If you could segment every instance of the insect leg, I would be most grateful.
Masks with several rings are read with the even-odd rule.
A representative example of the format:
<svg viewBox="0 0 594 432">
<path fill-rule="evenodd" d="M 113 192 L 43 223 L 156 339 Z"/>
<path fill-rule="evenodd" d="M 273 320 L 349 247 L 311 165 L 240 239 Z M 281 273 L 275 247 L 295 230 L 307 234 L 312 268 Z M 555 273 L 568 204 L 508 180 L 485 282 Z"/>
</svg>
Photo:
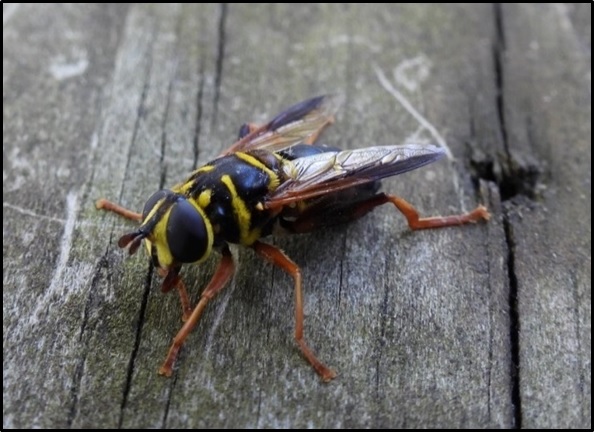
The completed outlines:
<svg viewBox="0 0 594 432">
<path fill-rule="evenodd" d="M 363 216 L 378 206 L 391 202 L 406 218 L 410 229 L 414 230 L 454 226 L 477 222 L 481 220 L 489 220 L 490 215 L 486 207 L 480 205 L 470 212 L 458 215 L 440 216 L 421 218 L 418 212 L 410 203 L 399 197 L 382 193 L 380 193 L 364 201 L 354 204 L 351 208 L 349 212 L 342 211 L 343 216 L 337 222 L 344 222 L 357 219 Z M 307 220 L 302 221 L 297 219 L 301 226 L 308 226 Z"/>
<path fill-rule="evenodd" d="M 336 377 L 336 373 L 321 362 L 316 357 L 307 345 L 303 336 L 304 318 L 302 294 L 301 283 L 301 272 L 299 267 L 279 249 L 271 245 L 257 241 L 252 247 L 261 256 L 268 261 L 277 266 L 292 276 L 295 282 L 295 295 L 296 299 L 295 312 L 296 319 L 295 338 L 303 354 L 325 383 Z"/>
<path fill-rule="evenodd" d="M 187 322 L 190 318 L 192 310 L 190 303 L 189 298 L 185 284 L 180 277 L 176 285 L 176 288 L 178 291 L 182 308 L 182 321 Z"/>
<path fill-rule="evenodd" d="M 165 270 L 161 268 L 157 269 L 159 276 L 165 278 L 162 287 L 162 291 L 167 292 L 173 288 L 169 282 L 167 276 L 174 272 L 175 279 L 173 280 L 175 287 L 178 291 L 180 299 L 182 310 L 182 319 L 185 323 L 190 317 L 191 313 L 193 309 L 191 308 L 189 298 L 185 284 L 181 278 L 177 274 L 178 270 Z"/>
<path fill-rule="evenodd" d="M 223 256 L 216 271 L 208 285 L 203 292 L 198 303 L 187 320 L 174 338 L 166 358 L 159 370 L 159 374 L 167 376 L 172 376 L 172 368 L 180 349 L 189 335 L 196 325 L 209 301 L 224 287 L 234 273 L 234 263 L 229 249 L 225 247 L 222 252 Z"/>
<path fill-rule="evenodd" d="M 414 230 L 445 227 L 477 222 L 481 220 L 488 220 L 490 215 L 485 207 L 481 205 L 470 212 L 462 215 L 442 216 L 420 218 L 419 214 L 413 206 L 403 199 L 395 196 L 379 193 L 364 200 L 348 204 L 333 204 L 325 206 L 323 202 L 319 205 L 314 204 L 296 219 L 292 221 L 285 220 L 281 221 L 281 226 L 293 233 L 306 233 L 325 227 L 337 225 L 355 220 L 370 212 L 376 207 L 389 202 L 393 203 L 397 208 L 406 217 L 409 227 Z"/>
<path fill-rule="evenodd" d="M 461 225 L 471 223 L 475 223 L 481 220 L 490 220 L 490 214 L 484 205 L 480 205 L 470 212 L 458 215 L 440 216 L 421 218 L 418 212 L 413 206 L 403 199 L 392 195 L 379 194 L 378 197 L 394 204 L 401 213 L 406 217 L 409 227 L 413 230 L 444 227 Z"/>
<path fill-rule="evenodd" d="M 95 205 L 97 209 L 101 209 L 115 213 L 121 216 L 131 220 L 138 221 L 142 221 L 142 215 L 133 211 L 127 209 L 115 203 L 108 200 L 102 198 L 97 201 Z"/>
</svg>

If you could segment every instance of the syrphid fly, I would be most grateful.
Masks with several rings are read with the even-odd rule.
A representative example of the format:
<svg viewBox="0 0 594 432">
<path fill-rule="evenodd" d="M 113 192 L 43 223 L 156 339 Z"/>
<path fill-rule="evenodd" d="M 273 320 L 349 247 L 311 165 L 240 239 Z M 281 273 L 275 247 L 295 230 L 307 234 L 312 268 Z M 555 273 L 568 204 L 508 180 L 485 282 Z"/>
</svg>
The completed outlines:
<svg viewBox="0 0 594 432">
<path fill-rule="evenodd" d="M 155 192 L 147 201 L 141 213 L 136 213 L 104 199 L 97 201 L 96 206 L 139 222 L 140 226 L 119 239 L 118 245 L 134 255 L 143 240 L 154 265 L 164 278 L 161 288 L 164 293 L 176 288 L 180 295 L 185 323 L 175 337 L 159 373 L 170 377 L 179 350 L 199 319 L 208 302 L 225 286 L 234 273 L 234 263 L 228 244 L 239 244 L 251 248 L 261 257 L 284 270 L 294 279 L 295 295 L 295 338 L 303 355 L 325 382 L 333 379 L 337 374 L 317 358 L 304 339 L 304 318 L 300 268 L 281 249 L 259 240 L 279 230 L 291 233 L 304 233 L 358 219 L 381 204 L 392 203 L 405 217 L 412 230 L 460 225 L 490 219 L 486 207 L 480 205 L 471 212 L 459 215 L 421 218 L 413 206 L 401 198 L 378 191 L 381 179 L 403 173 L 436 161 L 446 153 L 438 146 L 423 144 L 388 145 L 346 150 L 318 144 L 317 140 L 323 129 L 333 122 L 339 104 L 337 96 L 325 95 L 306 100 L 285 110 L 264 125 L 245 124 L 240 129 L 238 140 L 222 155 L 194 171 L 182 182 L 171 188 Z M 179 274 L 183 264 L 199 263 L 215 251 L 222 255 L 219 265 L 195 307 L 191 307 L 186 288 Z"/>
</svg>

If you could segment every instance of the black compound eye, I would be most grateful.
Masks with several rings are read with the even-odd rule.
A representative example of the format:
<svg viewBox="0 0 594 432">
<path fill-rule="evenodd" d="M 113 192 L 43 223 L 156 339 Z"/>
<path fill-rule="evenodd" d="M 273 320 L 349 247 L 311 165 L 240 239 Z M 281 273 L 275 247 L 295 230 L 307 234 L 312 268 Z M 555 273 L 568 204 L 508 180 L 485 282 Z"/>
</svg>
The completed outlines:
<svg viewBox="0 0 594 432">
<path fill-rule="evenodd" d="M 209 241 L 207 229 L 203 217 L 194 206 L 185 200 L 179 200 L 174 205 L 171 210 L 167 224 L 166 233 L 168 246 L 172 255 L 176 262 L 183 263 L 191 263 L 200 260 L 207 252 Z"/>
<path fill-rule="evenodd" d="M 147 200 L 143 209 L 143 220 L 146 220 L 146 218 L 150 212 L 159 201 L 172 193 L 170 190 L 163 189 L 156 192 Z"/>
</svg>

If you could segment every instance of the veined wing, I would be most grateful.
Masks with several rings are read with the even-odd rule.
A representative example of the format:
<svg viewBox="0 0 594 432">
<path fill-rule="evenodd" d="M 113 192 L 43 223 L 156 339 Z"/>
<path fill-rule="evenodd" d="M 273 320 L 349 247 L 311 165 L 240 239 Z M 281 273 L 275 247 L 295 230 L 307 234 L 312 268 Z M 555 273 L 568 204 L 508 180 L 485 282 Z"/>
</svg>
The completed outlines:
<svg viewBox="0 0 594 432">
<path fill-rule="evenodd" d="M 334 116 L 340 106 L 342 99 L 339 95 L 322 95 L 299 103 L 290 107 L 265 124 L 255 129 L 239 140 L 222 154 L 226 155 L 236 152 L 257 149 L 263 149 L 274 152 L 305 141 L 309 138 L 319 133 L 327 125 L 333 122 Z"/>
<path fill-rule="evenodd" d="M 382 146 L 317 154 L 284 162 L 283 172 L 289 178 L 267 198 L 263 205 L 267 208 L 278 208 L 294 202 L 312 198 L 406 172 L 436 161 L 445 155 L 444 150 L 433 145 L 415 144 L 407 144 L 396 146 Z"/>
</svg>

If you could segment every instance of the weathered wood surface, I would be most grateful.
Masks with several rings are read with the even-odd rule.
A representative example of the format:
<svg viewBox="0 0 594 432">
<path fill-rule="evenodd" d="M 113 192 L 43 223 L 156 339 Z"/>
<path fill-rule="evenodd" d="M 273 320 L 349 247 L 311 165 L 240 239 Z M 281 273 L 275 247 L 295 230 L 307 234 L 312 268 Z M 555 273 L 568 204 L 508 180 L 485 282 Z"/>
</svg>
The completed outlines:
<svg viewBox="0 0 594 432">
<path fill-rule="evenodd" d="M 3 426 L 8 427 L 591 427 L 591 5 L 496 6 L 216 5 L 3 5 Z M 265 120 L 282 108 L 316 94 L 336 91 L 346 94 L 346 103 L 324 140 L 345 148 L 399 143 L 412 136 L 435 142 L 431 127 L 444 138 L 455 158 L 384 182 L 384 189 L 407 198 L 427 214 L 455 212 L 484 201 L 494 215 L 489 224 L 410 234 L 398 213 L 386 206 L 354 224 L 307 236 L 273 239 L 304 269 L 306 337 L 319 356 L 340 373 L 331 384 L 322 384 L 294 346 L 292 280 L 258 260 L 250 250 L 237 250 L 238 272 L 231 285 L 212 304 L 184 349 L 171 380 L 155 373 L 181 321 L 177 296 L 163 295 L 145 257 L 128 258 L 114 243 L 129 224 L 94 210 L 94 200 L 106 196 L 138 210 L 153 191 L 181 180 L 192 168 L 211 159 L 232 142 L 241 122 Z M 184 271 L 195 299 L 216 264 L 214 258 L 201 266 Z M 427 123 L 410 113 L 414 108 Z"/>
</svg>

